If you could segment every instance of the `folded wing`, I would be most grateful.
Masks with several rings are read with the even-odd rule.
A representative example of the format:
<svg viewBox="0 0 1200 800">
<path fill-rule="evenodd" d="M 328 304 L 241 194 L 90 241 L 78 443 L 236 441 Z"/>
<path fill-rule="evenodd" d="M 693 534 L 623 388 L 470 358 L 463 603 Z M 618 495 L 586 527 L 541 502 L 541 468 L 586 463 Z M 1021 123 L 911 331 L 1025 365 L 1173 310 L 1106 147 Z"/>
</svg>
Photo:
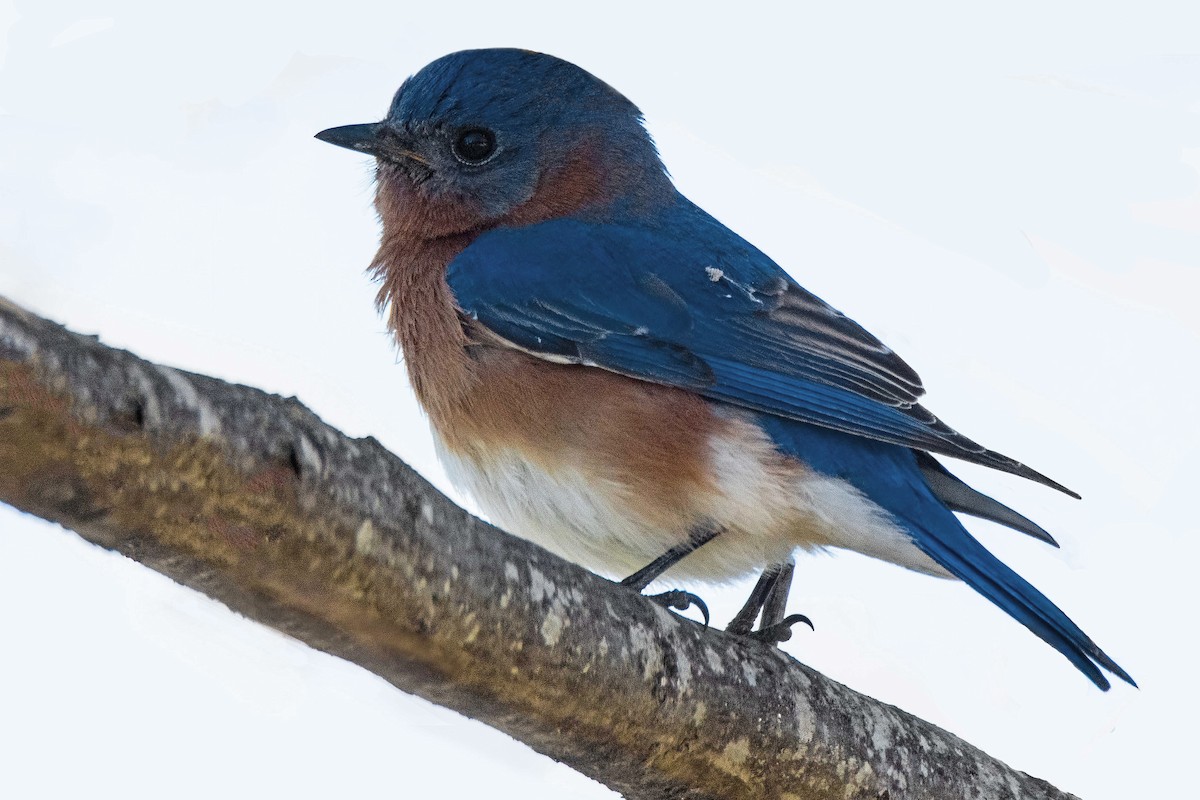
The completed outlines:
<svg viewBox="0 0 1200 800">
<path fill-rule="evenodd" d="M 484 233 L 449 265 L 447 279 L 462 311 L 501 339 L 536 356 L 598 367 L 644 380 L 690 389 L 711 399 L 860 436 L 962 459 L 1028 478 L 1077 497 L 1072 491 L 1017 461 L 983 447 L 951 429 L 917 402 L 924 390 L 915 371 L 870 333 L 801 287 L 765 255 L 683 200 L 673 217 L 655 225 L 595 223 L 570 218 Z"/>
</svg>

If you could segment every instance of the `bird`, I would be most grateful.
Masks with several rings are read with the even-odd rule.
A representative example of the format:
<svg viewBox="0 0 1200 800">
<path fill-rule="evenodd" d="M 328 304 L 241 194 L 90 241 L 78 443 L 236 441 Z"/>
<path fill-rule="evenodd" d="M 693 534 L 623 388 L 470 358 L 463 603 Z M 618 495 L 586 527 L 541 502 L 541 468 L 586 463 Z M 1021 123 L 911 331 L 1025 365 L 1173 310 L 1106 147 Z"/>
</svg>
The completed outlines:
<svg viewBox="0 0 1200 800">
<path fill-rule="evenodd" d="M 925 389 L 917 373 L 878 338 L 804 288 L 769 257 L 686 198 L 673 184 L 637 105 L 603 81 L 564 59 L 520 48 L 463 50 L 436 59 L 401 83 L 382 122 L 329 127 L 316 138 L 375 158 L 375 205 L 381 224 L 380 245 L 369 269 L 380 285 L 378 297 L 449 477 L 498 526 L 597 572 L 618 576 L 639 593 L 663 575 L 678 583 L 726 581 L 757 574 L 759 582 L 726 630 L 777 644 L 806 616 L 784 614 L 798 553 L 838 549 L 859 552 L 924 574 L 963 581 L 1053 647 L 1100 689 L 1110 689 L 1108 674 L 1136 686 L 1134 679 L 1043 594 L 979 544 L 957 515 L 983 517 L 1057 547 L 1042 527 L 956 478 L 935 456 L 950 457 L 1020 476 L 1079 498 L 1063 485 L 960 434 L 920 405 Z M 678 588 L 652 597 L 678 610 L 704 601 Z"/>
</svg>

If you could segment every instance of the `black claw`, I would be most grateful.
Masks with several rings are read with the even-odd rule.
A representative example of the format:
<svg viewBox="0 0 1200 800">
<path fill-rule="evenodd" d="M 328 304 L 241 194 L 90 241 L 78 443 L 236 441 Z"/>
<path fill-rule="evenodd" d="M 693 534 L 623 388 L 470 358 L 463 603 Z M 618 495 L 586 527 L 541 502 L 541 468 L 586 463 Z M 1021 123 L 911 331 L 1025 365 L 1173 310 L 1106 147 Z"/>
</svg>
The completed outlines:
<svg viewBox="0 0 1200 800">
<path fill-rule="evenodd" d="M 754 638 L 773 644 L 790 640 L 792 636 L 791 626 L 802 622 L 815 631 L 813 624 L 809 618 L 801 614 L 793 614 L 788 616 L 780 622 L 755 631 L 749 635 Z"/>
<path fill-rule="evenodd" d="M 681 590 L 671 590 L 658 594 L 645 596 L 650 600 L 664 607 L 684 611 L 694 606 L 700 611 L 704 619 L 703 626 L 708 627 L 710 619 L 709 611 L 703 600 L 695 594 Z"/>
</svg>

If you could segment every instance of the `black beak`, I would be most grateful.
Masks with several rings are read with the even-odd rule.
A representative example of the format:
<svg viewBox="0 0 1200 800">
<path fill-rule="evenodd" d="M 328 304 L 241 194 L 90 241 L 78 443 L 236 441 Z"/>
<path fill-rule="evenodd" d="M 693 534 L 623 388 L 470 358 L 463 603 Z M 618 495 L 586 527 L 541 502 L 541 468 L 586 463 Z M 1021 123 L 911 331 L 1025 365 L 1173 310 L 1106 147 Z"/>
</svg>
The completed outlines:
<svg viewBox="0 0 1200 800">
<path fill-rule="evenodd" d="M 412 149 L 414 145 L 409 138 L 399 132 L 386 122 L 342 126 L 324 130 L 316 134 L 315 138 L 332 144 L 396 163 L 401 161 L 414 162 L 427 169 L 431 168 L 430 162 Z"/>
<path fill-rule="evenodd" d="M 331 144 L 375 156 L 381 156 L 381 139 L 380 134 L 383 127 L 382 123 L 372 123 L 341 126 L 327 129 L 316 134 L 315 138 Z"/>
</svg>

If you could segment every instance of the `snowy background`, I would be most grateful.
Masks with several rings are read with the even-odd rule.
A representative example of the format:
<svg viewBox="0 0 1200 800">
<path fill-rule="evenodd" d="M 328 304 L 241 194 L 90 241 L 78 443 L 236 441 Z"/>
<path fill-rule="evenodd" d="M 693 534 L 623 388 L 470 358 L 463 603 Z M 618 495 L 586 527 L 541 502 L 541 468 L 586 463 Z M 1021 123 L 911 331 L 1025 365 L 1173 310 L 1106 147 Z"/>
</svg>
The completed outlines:
<svg viewBox="0 0 1200 800">
<path fill-rule="evenodd" d="M 1005 3 L 988 12 L 958 4 L 790 4 L 732 12 L 727 4 L 613 3 L 572 11 L 565 4 L 282 2 L 0 2 L 0 294 L 149 359 L 296 396 L 351 436 L 372 435 L 448 490 L 363 272 L 377 243 L 368 160 L 311 138 L 322 127 L 380 119 L 398 83 L 438 55 L 473 46 L 519 46 L 551 52 L 587 68 L 638 102 L 682 191 L 773 256 L 806 286 L 880 335 L 923 374 L 930 409 L 971 437 L 1020 459 L 1084 494 L 1082 503 L 1005 475 L 954 465 L 962 476 L 1038 521 L 1063 543 L 1060 551 L 984 523 L 971 524 L 985 542 L 1065 609 L 1142 684 L 1101 693 L 1047 646 L 967 589 L 850 555 L 801 559 L 791 606 L 816 622 L 785 647 L 835 679 L 940 724 L 1009 763 L 1091 800 L 1178 795 L 1195 749 L 1198 527 L 1194 511 L 1200 438 L 1196 414 L 1200 334 L 1200 15 L 1196 3 Z M 0 509 L 0 797 L 402 797 L 603 798 L 614 794 L 494 731 L 402 694 L 362 670 L 299 645 L 135 564 L 6 507 Z M 749 586 L 701 590 L 721 622 L 735 611 Z"/>
</svg>

